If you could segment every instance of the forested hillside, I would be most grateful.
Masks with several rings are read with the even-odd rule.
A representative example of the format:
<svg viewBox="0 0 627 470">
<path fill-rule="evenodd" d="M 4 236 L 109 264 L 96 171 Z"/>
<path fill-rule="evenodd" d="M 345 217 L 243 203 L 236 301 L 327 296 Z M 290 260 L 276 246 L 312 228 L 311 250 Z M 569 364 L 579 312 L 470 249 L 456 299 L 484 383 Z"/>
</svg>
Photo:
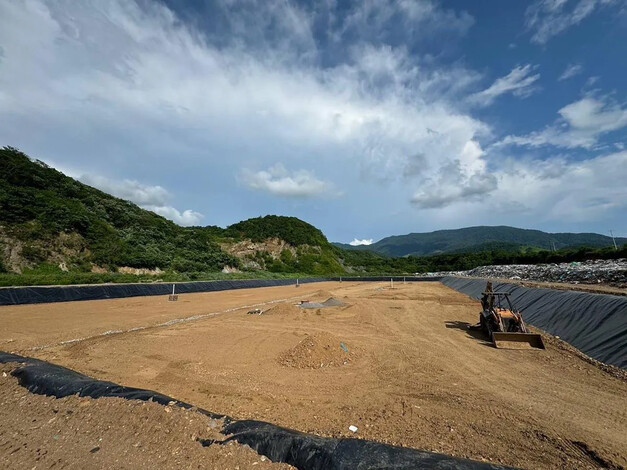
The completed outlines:
<svg viewBox="0 0 627 470">
<path fill-rule="evenodd" d="M 593 233 L 549 233 L 536 230 L 523 229 L 506 226 L 479 226 L 450 230 L 442 230 L 425 233 L 413 233 L 405 235 L 387 237 L 377 242 L 367 246 L 353 247 L 346 245 L 335 244 L 344 249 L 350 249 L 367 250 L 394 257 L 413 255 L 420 256 L 448 253 L 468 253 L 495 250 L 517 252 L 541 250 L 556 250 L 583 246 L 599 248 L 613 246 L 611 237 Z M 619 245 L 627 243 L 627 238 L 617 238 L 615 242 Z"/>
<path fill-rule="evenodd" d="M 249 239 L 258 242 L 271 238 L 279 238 L 286 242 L 284 253 L 277 253 L 275 257 L 264 252 L 263 244 L 254 256 L 259 260 L 254 266 L 278 272 L 302 272 L 316 274 L 338 272 L 342 269 L 322 232 L 301 220 L 291 217 L 267 216 L 240 222 L 225 229 L 218 227 L 182 227 L 156 214 L 79 182 L 37 160 L 32 160 L 17 149 L 5 147 L 0 152 L 0 270 L 13 272 L 46 271 L 112 272 L 122 268 L 182 272 L 203 272 L 220 271 L 226 266 L 234 270 L 244 267 L 242 259 L 226 252 L 222 247 Z"/>
</svg>

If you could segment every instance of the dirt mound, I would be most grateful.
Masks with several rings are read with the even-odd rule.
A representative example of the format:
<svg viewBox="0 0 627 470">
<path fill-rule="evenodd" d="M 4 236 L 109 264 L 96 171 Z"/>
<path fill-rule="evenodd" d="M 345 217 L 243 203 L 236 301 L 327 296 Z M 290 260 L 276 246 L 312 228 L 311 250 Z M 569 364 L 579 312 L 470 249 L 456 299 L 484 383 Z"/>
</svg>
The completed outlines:
<svg viewBox="0 0 627 470">
<path fill-rule="evenodd" d="M 293 315 L 297 314 L 301 311 L 298 306 L 290 303 L 279 303 L 263 311 L 263 315 Z"/>
<path fill-rule="evenodd" d="M 285 366 L 297 368 L 315 368 L 343 366 L 355 359 L 355 352 L 347 345 L 334 335 L 320 332 L 320 333 L 308 334 L 294 347 L 281 354 L 278 359 L 280 364 Z"/>
<path fill-rule="evenodd" d="M 320 290 L 309 296 L 313 299 L 322 301 L 334 296 L 335 295 L 331 292 L 326 290 Z"/>
</svg>

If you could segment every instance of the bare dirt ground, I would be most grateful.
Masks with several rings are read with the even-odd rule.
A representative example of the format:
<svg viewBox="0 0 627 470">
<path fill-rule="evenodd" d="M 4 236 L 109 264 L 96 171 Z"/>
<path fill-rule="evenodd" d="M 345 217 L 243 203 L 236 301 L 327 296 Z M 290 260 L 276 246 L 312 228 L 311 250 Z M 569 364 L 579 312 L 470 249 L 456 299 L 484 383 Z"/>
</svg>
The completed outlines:
<svg viewBox="0 0 627 470">
<path fill-rule="evenodd" d="M 469 333 L 465 326 L 478 320 L 479 303 L 436 282 L 396 284 L 393 290 L 386 284 L 344 282 L 214 293 L 182 295 L 178 303 L 155 297 L 0 308 L 0 348 L 45 359 L 96 377 L 127 385 L 156 390 L 209 410 L 239 418 L 255 418 L 321 435 L 358 437 L 526 468 L 620 468 L 627 465 L 627 382 L 607 373 L 547 336 L 548 350 L 496 350 L 479 335 Z M 302 311 L 294 306 L 295 301 L 260 307 L 269 311 L 261 315 L 247 315 L 252 304 L 287 298 L 321 301 L 331 295 L 343 301 L 346 306 Z M 127 330 L 200 314 L 233 309 L 239 305 L 245 308 L 218 315 L 143 329 Z M 125 332 L 98 336 L 109 329 Z M 71 343 L 57 344 L 75 338 L 89 338 Z M 355 435 L 347 429 L 351 424 L 359 428 Z"/>
<path fill-rule="evenodd" d="M 294 468 L 285 464 L 273 463 L 258 454 L 249 447 L 232 442 L 222 445 L 200 446 L 196 438 L 221 440 L 225 437 L 218 432 L 223 424 L 192 410 L 184 410 L 175 406 L 165 407 L 155 403 L 111 398 L 91 399 L 74 396 L 58 399 L 32 394 L 19 385 L 9 372 L 20 364 L 5 364 L 0 367 L 0 467 L 7 469 L 62 468 L 73 469 L 100 468 L 133 469 L 175 468 L 186 469 L 260 469 L 283 470 Z"/>
</svg>

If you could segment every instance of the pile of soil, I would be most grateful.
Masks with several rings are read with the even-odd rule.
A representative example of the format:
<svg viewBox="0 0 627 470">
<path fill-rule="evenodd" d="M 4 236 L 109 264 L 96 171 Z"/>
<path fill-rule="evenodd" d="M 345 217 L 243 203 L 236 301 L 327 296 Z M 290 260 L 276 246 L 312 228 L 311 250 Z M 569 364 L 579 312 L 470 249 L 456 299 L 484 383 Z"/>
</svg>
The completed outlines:
<svg viewBox="0 0 627 470">
<path fill-rule="evenodd" d="M 279 303 L 268 309 L 263 311 L 263 315 L 287 315 L 292 316 L 297 314 L 302 311 L 298 306 L 291 303 L 286 302 L 284 303 Z"/>
<path fill-rule="evenodd" d="M 33 394 L 21 387 L 10 373 L 19 364 L 2 364 L 0 370 L 0 468 L 71 468 L 75 469 L 90 468 L 148 469 L 161 468 L 202 469 L 239 469 L 249 468 L 286 470 L 294 468 L 288 464 L 273 463 L 250 448 L 232 441 L 224 445 L 214 444 L 203 448 L 197 438 L 223 441 L 226 437 L 219 432 L 224 422 L 211 419 L 193 410 L 185 410 L 177 406 L 163 406 L 156 403 L 118 398 L 92 398 L 71 396 L 59 399 Z"/>
<path fill-rule="evenodd" d="M 355 359 L 355 352 L 347 345 L 334 335 L 324 332 L 318 332 L 320 333 L 308 334 L 294 347 L 281 354 L 278 359 L 280 364 L 284 366 L 298 368 L 311 368 L 334 367 L 346 365 Z"/>
<path fill-rule="evenodd" d="M 321 301 L 329 298 L 334 296 L 335 295 L 331 292 L 327 290 L 323 290 L 321 289 L 311 296 L 313 298 L 311 299 L 319 300 Z"/>
</svg>

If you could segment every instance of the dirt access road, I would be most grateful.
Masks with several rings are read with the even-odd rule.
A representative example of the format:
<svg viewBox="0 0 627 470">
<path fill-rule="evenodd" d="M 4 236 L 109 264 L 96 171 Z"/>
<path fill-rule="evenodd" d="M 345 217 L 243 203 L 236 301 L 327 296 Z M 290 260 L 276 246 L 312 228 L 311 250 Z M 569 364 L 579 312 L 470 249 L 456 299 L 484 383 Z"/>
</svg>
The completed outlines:
<svg viewBox="0 0 627 470">
<path fill-rule="evenodd" d="M 627 466 L 627 383 L 586 362 L 547 336 L 548 350 L 496 350 L 479 337 L 470 335 L 464 327 L 478 319 L 479 303 L 436 282 L 387 285 L 383 283 L 333 283 L 224 292 L 185 295 L 177 302 L 155 297 L 0 308 L 0 348 L 61 364 L 95 377 L 127 385 L 153 389 L 210 410 L 240 418 L 262 419 L 303 431 L 332 436 L 353 436 L 526 468 L 619 468 Z M 298 298 L 321 301 L 332 295 L 347 305 L 323 309 L 301 310 L 289 302 L 267 305 L 263 315 L 247 315 L 248 306 L 275 299 Z M 130 330 L 199 314 L 232 309 L 240 305 L 247 308 L 158 327 Z M 66 344 L 56 344 L 76 338 L 90 338 Z M 350 425 L 359 427 L 355 436 L 347 429 Z M 126 332 L 96 336 L 109 330 Z"/>
</svg>

